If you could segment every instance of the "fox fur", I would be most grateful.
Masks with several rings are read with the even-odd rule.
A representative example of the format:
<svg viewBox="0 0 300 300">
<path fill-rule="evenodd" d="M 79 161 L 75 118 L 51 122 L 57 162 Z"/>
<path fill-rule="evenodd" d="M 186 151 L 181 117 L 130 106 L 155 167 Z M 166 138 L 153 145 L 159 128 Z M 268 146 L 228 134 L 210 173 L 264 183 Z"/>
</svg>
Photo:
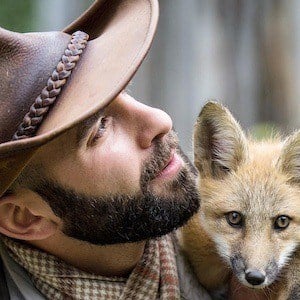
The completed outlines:
<svg viewBox="0 0 300 300">
<path fill-rule="evenodd" d="M 195 125 L 194 136 L 194 162 L 199 172 L 199 187 L 201 202 L 200 210 L 179 233 L 179 241 L 184 252 L 190 261 L 201 284 L 211 292 L 220 291 L 228 286 L 230 278 L 234 276 L 241 284 L 263 292 L 265 299 L 272 299 L 285 300 L 300 299 L 300 153 L 300 131 L 296 132 L 283 141 L 279 138 L 258 142 L 246 136 L 240 126 L 227 109 L 218 103 L 208 102 L 203 108 L 199 115 Z M 249 270 L 255 270 L 265 276 L 265 280 L 260 285 L 252 285 L 246 280 L 245 275 Z M 242 218 L 242 225 L 238 228 L 231 226 L 225 217 L 232 212 L 238 212 Z M 277 228 L 277 221 L 280 216 L 288 217 L 289 225 L 285 228 Z"/>
</svg>

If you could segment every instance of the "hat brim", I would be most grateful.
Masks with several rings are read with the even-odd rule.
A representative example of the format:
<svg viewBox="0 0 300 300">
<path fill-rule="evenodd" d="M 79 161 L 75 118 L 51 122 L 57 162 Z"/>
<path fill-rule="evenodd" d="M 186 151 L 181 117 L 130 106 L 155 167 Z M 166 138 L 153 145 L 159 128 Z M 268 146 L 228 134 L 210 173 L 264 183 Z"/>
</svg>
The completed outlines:
<svg viewBox="0 0 300 300">
<path fill-rule="evenodd" d="M 158 5 L 156 0 L 131 0 L 113 1 L 115 5 L 106 5 L 106 11 L 101 12 L 104 21 L 99 23 L 99 19 L 95 19 L 96 15 L 91 15 L 91 11 L 95 13 L 96 9 L 90 9 L 64 31 L 69 32 L 73 29 L 86 30 L 94 39 L 89 42 L 72 74 L 53 108 L 42 124 L 35 137 L 1 144 L 0 149 L 0 171 L 6 179 L 0 182 L 0 195 L 6 190 L 38 148 L 97 112 L 115 98 L 124 88 L 134 75 L 148 51 L 153 39 L 158 19 Z M 85 29 L 87 17 L 94 18 L 94 23 L 100 28 L 95 28 L 91 22 Z M 97 1 L 96 5 L 103 1 Z"/>
</svg>

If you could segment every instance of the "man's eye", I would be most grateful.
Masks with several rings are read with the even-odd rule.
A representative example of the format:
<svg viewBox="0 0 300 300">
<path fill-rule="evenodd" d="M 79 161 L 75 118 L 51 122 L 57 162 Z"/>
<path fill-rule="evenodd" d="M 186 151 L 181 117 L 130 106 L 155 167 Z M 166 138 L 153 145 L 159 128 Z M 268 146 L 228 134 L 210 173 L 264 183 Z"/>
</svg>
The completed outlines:
<svg viewBox="0 0 300 300">
<path fill-rule="evenodd" d="M 92 141 L 93 143 L 95 142 L 104 135 L 107 125 L 108 121 L 108 118 L 107 117 L 103 117 L 100 119 L 100 123 L 98 128 L 96 132 L 93 137 Z"/>
</svg>

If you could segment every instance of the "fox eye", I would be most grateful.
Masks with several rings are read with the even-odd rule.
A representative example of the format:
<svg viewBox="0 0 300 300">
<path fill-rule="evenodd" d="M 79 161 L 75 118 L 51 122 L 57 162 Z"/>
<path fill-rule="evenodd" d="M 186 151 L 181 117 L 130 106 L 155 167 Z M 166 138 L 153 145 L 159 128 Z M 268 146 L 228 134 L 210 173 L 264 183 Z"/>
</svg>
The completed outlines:
<svg viewBox="0 0 300 300">
<path fill-rule="evenodd" d="M 230 212 L 225 215 L 226 217 L 226 219 L 229 225 L 236 228 L 241 228 L 243 224 L 243 218 L 241 214 L 237 212 L 233 211 L 234 212 Z"/>
<path fill-rule="evenodd" d="M 289 217 L 285 215 L 280 215 L 282 216 L 278 216 L 275 221 L 274 225 L 274 229 L 281 230 L 285 229 L 289 226 L 290 222 L 291 219 Z"/>
</svg>

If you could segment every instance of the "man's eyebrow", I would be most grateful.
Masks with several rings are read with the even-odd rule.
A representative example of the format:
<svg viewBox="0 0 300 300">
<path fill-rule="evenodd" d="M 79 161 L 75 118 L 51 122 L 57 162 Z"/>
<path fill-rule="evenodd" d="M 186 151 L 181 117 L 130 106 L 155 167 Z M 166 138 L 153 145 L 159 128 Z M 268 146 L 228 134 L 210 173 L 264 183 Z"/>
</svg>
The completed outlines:
<svg viewBox="0 0 300 300">
<path fill-rule="evenodd" d="M 102 109 L 87 119 L 80 123 L 80 124 L 77 129 L 76 140 L 76 145 L 79 147 L 82 143 L 83 141 L 86 137 L 90 130 L 104 113 L 104 109 Z"/>
</svg>

